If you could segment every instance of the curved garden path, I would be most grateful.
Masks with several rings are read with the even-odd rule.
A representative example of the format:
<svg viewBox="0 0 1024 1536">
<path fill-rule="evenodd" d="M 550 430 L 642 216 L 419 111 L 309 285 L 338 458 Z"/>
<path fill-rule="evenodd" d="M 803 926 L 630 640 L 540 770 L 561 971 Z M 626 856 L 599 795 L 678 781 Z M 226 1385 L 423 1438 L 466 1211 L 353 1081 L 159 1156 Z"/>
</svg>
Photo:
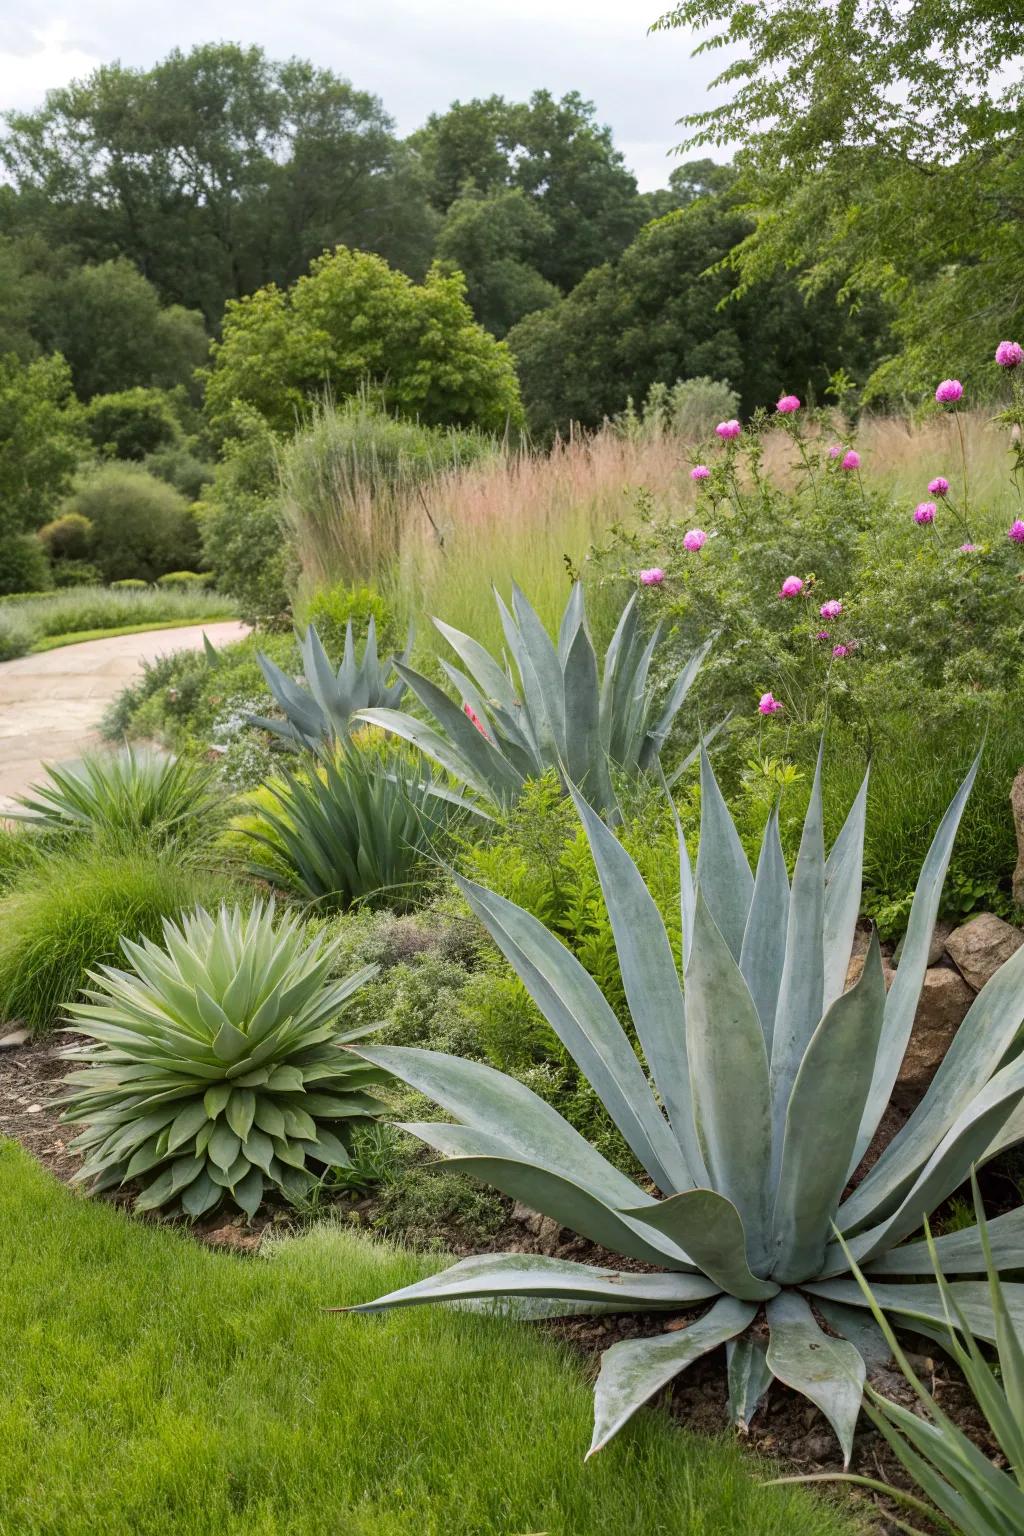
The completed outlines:
<svg viewBox="0 0 1024 1536">
<path fill-rule="evenodd" d="M 39 778 L 42 762 L 73 759 L 98 741 L 96 728 L 110 701 L 139 674 L 142 663 L 180 649 L 201 649 L 204 629 L 216 646 L 243 638 L 249 629 L 237 620 L 164 629 L 83 642 L 0 664 L 0 813 L 12 807 L 12 798 Z"/>
</svg>

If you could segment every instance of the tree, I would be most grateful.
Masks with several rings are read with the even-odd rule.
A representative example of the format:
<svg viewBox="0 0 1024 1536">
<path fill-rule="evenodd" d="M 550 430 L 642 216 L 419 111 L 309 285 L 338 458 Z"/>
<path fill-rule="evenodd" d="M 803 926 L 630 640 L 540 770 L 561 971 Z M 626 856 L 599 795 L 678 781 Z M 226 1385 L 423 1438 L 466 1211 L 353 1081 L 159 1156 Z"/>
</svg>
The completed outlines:
<svg viewBox="0 0 1024 1536">
<path fill-rule="evenodd" d="M 0 358 L 0 537 L 33 530 L 45 523 L 50 508 L 67 487 L 83 446 L 68 366 L 58 355 L 25 363 L 12 353 Z"/>
<path fill-rule="evenodd" d="M 202 310 L 211 326 L 217 324 L 226 298 L 239 297 L 272 280 L 285 282 L 305 269 L 311 256 L 341 240 L 382 252 L 414 273 L 426 269 L 435 223 L 425 199 L 418 160 L 395 139 L 392 122 L 377 99 L 305 61 L 272 62 L 260 48 L 208 43 L 185 53 L 176 50 L 149 71 L 106 64 L 85 80 L 49 93 L 40 111 L 8 114 L 0 158 L 18 194 L 4 209 L 8 230 L 38 230 L 54 245 L 70 245 L 83 261 L 98 262 L 124 255 L 157 287 L 164 301 Z"/>
<path fill-rule="evenodd" d="M 548 91 L 536 91 L 527 103 L 510 103 L 500 96 L 454 104 L 445 114 L 433 115 L 411 141 L 423 159 L 432 203 L 443 214 L 470 189 L 485 197 L 516 188 L 543 214 L 547 228 L 532 250 L 533 262 L 541 276 L 565 293 L 592 267 L 620 253 L 645 219 L 635 180 L 613 144 L 610 127 L 597 123 L 594 104 L 573 91 L 557 101 Z"/>
<path fill-rule="evenodd" d="M 530 426 L 535 432 L 565 431 L 573 420 L 592 427 L 624 407 L 628 396 L 641 401 L 652 384 L 702 376 L 728 381 L 739 393 L 744 412 L 769 402 L 788 389 L 820 398 L 836 368 L 870 367 L 885 320 L 876 305 L 854 318 L 837 306 L 831 292 L 805 299 L 793 278 L 779 268 L 730 303 L 731 277 L 720 264 L 751 229 L 750 221 L 724 198 L 702 197 L 646 227 L 618 261 L 593 270 L 557 307 L 528 316 L 510 332 L 509 343 L 518 365 Z"/>
<path fill-rule="evenodd" d="M 954 370 L 962 378 L 991 358 L 994 342 L 1024 324 L 1024 0 L 964 0 L 953 7 L 947 0 L 782 0 L 742 5 L 738 0 L 681 0 L 657 25 L 706 31 L 700 50 L 727 48 L 732 59 L 714 83 L 733 91 L 723 104 L 683 117 L 690 144 L 741 144 L 739 194 L 757 222 L 729 259 L 746 288 L 782 263 L 799 270 L 808 291 L 839 288 L 849 300 L 879 293 L 895 305 L 900 356 L 874 375 L 873 393 L 914 390 Z"/>
<path fill-rule="evenodd" d="M 291 429 L 311 398 L 326 391 L 342 397 L 373 385 L 387 409 L 422 420 L 427 425 L 460 424 L 499 432 L 522 419 L 518 387 L 508 350 L 473 321 L 461 275 L 433 268 L 419 285 L 375 256 L 341 247 L 313 262 L 311 271 L 285 292 L 272 284 L 226 307 L 222 340 L 212 348 L 213 363 L 206 390 L 206 413 L 214 432 L 230 432 L 238 401 L 254 407 L 277 432 Z"/>
<path fill-rule="evenodd" d="M 464 273 L 468 300 L 478 321 L 499 339 L 526 313 L 552 305 L 561 297 L 558 289 L 537 271 L 538 253 L 550 239 L 550 223 L 545 214 L 520 188 L 505 188 L 486 194 L 469 187 L 450 204 L 436 244 L 436 257 Z"/>
</svg>

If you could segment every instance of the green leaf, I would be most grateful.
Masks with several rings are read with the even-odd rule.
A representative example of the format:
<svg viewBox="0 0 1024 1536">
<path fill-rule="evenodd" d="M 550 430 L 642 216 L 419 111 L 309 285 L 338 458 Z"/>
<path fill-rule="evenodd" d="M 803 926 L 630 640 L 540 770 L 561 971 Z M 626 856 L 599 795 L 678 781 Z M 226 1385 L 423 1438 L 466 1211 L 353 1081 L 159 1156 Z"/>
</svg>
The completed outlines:
<svg viewBox="0 0 1024 1536">
<path fill-rule="evenodd" d="M 254 1216 L 262 1203 L 264 1188 L 263 1175 L 258 1167 L 250 1165 L 245 1175 L 235 1184 L 232 1192 L 235 1202 L 250 1218 Z"/>
<path fill-rule="evenodd" d="M 777 1378 L 812 1401 L 830 1422 L 841 1444 L 845 1467 L 849 1466 L 852 1450 L 854 1430 L 861 1405 L 865 1375 L 864 1361 L 852 1343 L 830 1337 L 820 1330 L 806 1301 L 793 1290 L 782 1292 L 766 1305 L 769 1328 L 768 1365 Z"/>
<path fill-rule="evenodd" d="M 184 1106 L 171 1124 L 168 1141 L 168 1152 L 173 1153 L 193 1139 L 202 1126 L 209 1122 L 204 1104 L 201 1100 Z"/>
<path fill-rule="evenodd" d="M 209 1088 L 206 1092 L 203 1099 L 206 1114 L 209 1119 L 214 1120 L 222 1113 L 231 1095 L 232 1087 L 231 1083 L 217 1083 Z"/>
<path fill-rule="evenodd" d="M 861 900 L 864 838 L 868 787 L 870 774 L 868 770 L 841 831 L 825 863 L 824 932 L 824 983 L 823 1010 L 827 1010 L 844 991 Z"/>
<path fill-rule="evenodd" d="M 753 894 L 753 878 L 745 852 L 714 775 L 705 746 L 701 745 L 701 821 L 695 885 L 702 891 L 712 917 L 735 959 L 739 960 Z"/>
<path fill-rule="evenodd" d="M 231 1167 L 238 1155 L 241 1143 L 240 1137 L 224 1122 L 218 1122 L 208 1145 L 207 1154 L 211 1162 L 225 1171 Z"/>
<path fill-rule="evenodd" d="M 237 1088 L 232 1091 L 226 1107 L 225 1116 L 228 1125 L 243 1142 L 252 1127 L 255 1111 L 255 1095 L 251 1089 Z"/>
<path fill-rule="evenodd" d="M 767 1339 L 749 1331 L 726 1344 L 730 1419 L 741 1432 L 746 1433 L 753 1417 L 761 1403 L 774 1376 L 767 1364 Z"/>
<path fill-rule="evenodd" d="M 932 1284 L 889 1284 L 873 1282 L 871 1290 L 876 1303 L 886 1312 L 930 1322 L 946 1323 L 946 1315 L 938 1285 Z M 996 1342 L 996 1324 L 987 1283 L 979 1281 L 952 1282 L 949 1289 L 968 1326 L 976 1336 L 990 1342 Z M 805 1283 L 802 1288 L 814 1296 L 844 1303 L 848 1306 L 866 1308 L 869 1304 L 856 1279 L 835 1278 Z M 1000 1288 L 1015 1330 L 1024 1337 L 1024 1284 L 1004 1283 Z"/>
<path fill-rule="evenodd" d="M 778 1290 L 777 1283 L 754 1276 L 749 1266 L 743 1224 L 735 1205 L 712 1190 L 698 1189 L 675 1195 L 655 1205 L 621 1211 L 621 1215 L 663 1233 L 724 1291 L 741 1299 L 762 1300 L 774 1296 Z"/>
<path fill-rule="evenodd" d="M 772 1044 L 779 989 L 785 956 L 790 893 L 788 877 L 779 832 L 778 805 L 772 809 L 766 824 L 740 956 L 740 969 L 755 1004 L 769 1054 Z"/>
<path fill-rule="evenodd" d="M 934 1258 L 946 1272 L 965 1275 L 986 1273 L 986 1261 L 980 1226 L 949 1232 L 933 1241 Z M 987 1222 L 987 1232 L 997 1271 L 1024 1270 L 1024 1205 L 1010 1212 Z M 933 1275 L 934 1261 L 928 1242 L 922 1241 L 893 1248 L 864 1266 L 868 1277 Z"/>
<path fill-rule="evenodd" d="M 207 1172 L 203 1171 L 197 1176 L 196 1180 L 187 1187 L 182 1196 L 182 1208 L 192 1219 L 197 1219 L 217 1204 L 222 1197 L 222 1190 L 210 1178 Z"/>
</svg>

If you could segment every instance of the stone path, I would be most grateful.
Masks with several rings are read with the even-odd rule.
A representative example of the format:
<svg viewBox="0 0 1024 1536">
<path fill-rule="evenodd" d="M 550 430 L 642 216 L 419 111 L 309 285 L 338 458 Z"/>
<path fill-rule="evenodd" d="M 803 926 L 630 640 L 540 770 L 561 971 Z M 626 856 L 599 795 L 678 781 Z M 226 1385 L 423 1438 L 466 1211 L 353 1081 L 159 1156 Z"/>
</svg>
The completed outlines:
<svg viewBox="0 0 1024 1536">
<path fill-rule="evenodd" d="M 39 779 L 43 762 L 75 758 L 99 741 L 96 728 L 110 701 L 139 674 L 141 664 L 173 651 L 202 648 L 203 629 L 217 646 L 243 638 L 248 629 L 236 620 L 132 634 L 79 643 L 0 664 L 0 814 L 12 806 L 12 797 Z"/>
</svg>

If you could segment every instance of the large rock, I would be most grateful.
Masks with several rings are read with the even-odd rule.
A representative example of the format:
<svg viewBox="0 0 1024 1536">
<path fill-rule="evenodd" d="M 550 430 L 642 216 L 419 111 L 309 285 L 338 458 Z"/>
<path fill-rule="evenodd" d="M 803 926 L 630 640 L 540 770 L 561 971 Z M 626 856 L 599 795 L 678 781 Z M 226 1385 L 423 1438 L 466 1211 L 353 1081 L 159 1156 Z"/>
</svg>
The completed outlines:
<svg viewBox="0 0 1024 1536">
<path fill-rule="evenodd" d="M 1013 877 L 1013 898 L 1018 905 L 1024 906 L 1024 767 L 1017 772 L 1010 793 L 1010 802 L 1014 820 L 1018 849 L 1018 858 Z"/>
<path fill-rule="evenodd" d="M 965 980 L 975 991 L 979 991 L 1001 966 L 1024 942 L 1023 932 L 990 913 L 983 913 L 957 928 L 946 941 L 946 951 Z"/>
<path fill-rule="evenodd" d="M 910 1107 L 918 1102 L 934 1076 L 974 998 L 974 992 L 957 971 L 950 966 L 935 966 L 926 971 L 920 999 L 907 1049 L 893 1094 L 894 1101 L 904 1107 Z"/>
</svg>

